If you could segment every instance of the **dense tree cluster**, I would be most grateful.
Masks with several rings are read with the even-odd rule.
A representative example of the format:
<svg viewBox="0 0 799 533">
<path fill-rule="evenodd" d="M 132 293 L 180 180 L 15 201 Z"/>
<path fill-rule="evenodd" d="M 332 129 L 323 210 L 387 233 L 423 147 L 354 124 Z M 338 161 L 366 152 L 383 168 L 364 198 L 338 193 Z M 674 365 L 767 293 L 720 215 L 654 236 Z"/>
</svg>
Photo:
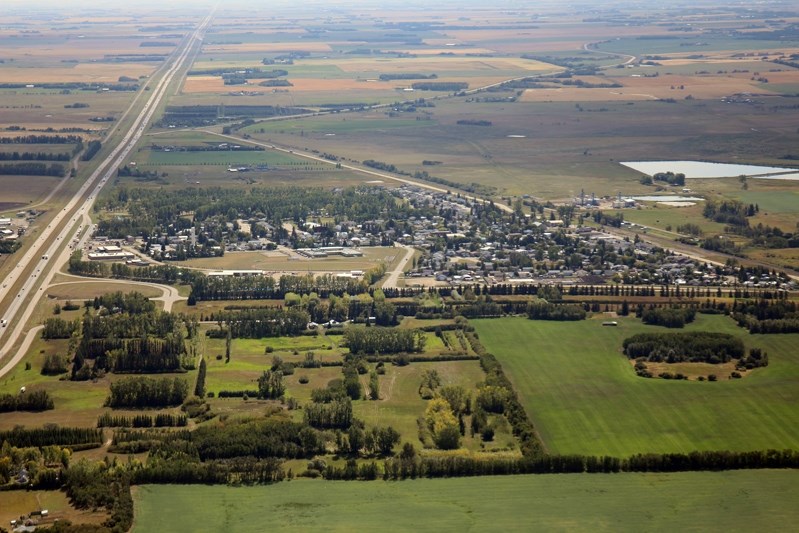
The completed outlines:
<svg viewBox="0 0 799 533">
<path fill-rule="evenodd" d="M 176 377 L 170 378 L 130 377 L 111 382 L 110 394 L 106 401 L 106 405 L 113 408 L 141 408 L 166 407 L 180 405 L 186 398 L 188 394 L 188 385 L 185 379 Z"/>
<path fill-rule="evenodd" d="M 681 173 L 675 173 L 670 171 L 668 172 L 662 172 L 656 173 L 652 176 L 655 181 L 659 181 L 668 183 L 669 185 L 680 186 L 685 186 L 685 174 Z"/>
<path fill-rule="evenodd" d="M 694 321 L 696 312 L 694 308 L 690 307 L 652 307 L 642 310 L 641 315 L 643 323 L 650 325 L 657 325 L 664 326 L 668 328 L 682 328 L 686 324 Z"/>
<path fill-rule="evenodd" d="M 536 320 L 570 321 L 583 320 L 586 318 L 587 314 L 585 310 L 581 305 L 569 304 L 554 304 L 540 298 L 532 301 L 527 304 L 527 315 L 529 319 Z"/>
<path fill-rule="evenodd" d="M 686 332 L 684 333 L 643 333 L 634 335 L 624 340 L 623 345 L 625 355 L 632 359 L 643 358 L 648 361 L 673 363 L 680 362 L 704 362 L 714 364 L 727 362 L 733 359 L 741 359 L 744 355 L 744 344 L 740 339 L 729 334 L 716 332 Z"/>
<path fill-rule="evenodd" d="M 42 338 L 47 340 L 54 339 L 69 339 L 75 332 L 79 330 L 81 324 L 80 320 L 69 321 L 59 318 L 49 318 L 45 320 L 43 329 L 41 334 Z"/>
<path fill-rule="evenodd" d="M 208 330 L 209 336 L 220 337 L 224 335 L 229 331 L 232 338 L 260 338 L 298 335 L 306 330 L 310 319 L 308 313 L 301 309 L 293 308 L 277 308 L 264 307 L 260 308 L 246 308 L 233 311 L 222 311 L 212 315 L 213 320 L 226 325 L 227 330 Z"/>
<path fill-rule="evenodd" d="M 15 394 L 0 394 L 0 413 L 4 412 L 19 411 L 42 411 L 54 409 L 54 404 L 52 399 L 46 390 L 42 389 L 32 391 L 22 392 Z"/>
<path fill-rule="evenodd" d="M 737 200 L 728 199 L 722 200 L 716 200 L 708 199 L 705 203 L 703 210 L 703 215 L 707 218 L 719 223 L 735 226 L 748 226 L 749 224 L 747 217 L 755 214 L 755 207 L 751 205 L 751 209 L 741 202 Z"/>
<path fill-rule="evenodd" d="M 423 352 L 426 341 L 424 332 L 417 330 L 374 327 L 368 328 L 364 327 L 352 326 L 345 329 L 345 340 L 350 351 L 355 354 L 370 354 L 381 353 L 386 354 Z"/>
<path fill-rule="evenodd" d="M 312 427 L 319 429 L 348 429 L 353 421 L 352 401 L 349 397 L 343 396 L 339 396 L 329 402 L 313 402 L 303 407 L 303 414 L 305 423 Z"/>
<path fill-rule="evenodd" d="M 792 333 L 799 332 L 799 309 L 796 302 L 784 301 L 770 302 L 764 299 L 754 301 L 736 301 L 732 307 L 732 315 L 740 327 L 746 328 L 752 333 Z"/>
<path fill-rule="evenodd" d="M 102 147 L 101 141 L 97 140 L 93 140 L 88 143 L 86 150 L 81 157 L 81 161 L 89 161 L 99 152 Z"/>
</svg>

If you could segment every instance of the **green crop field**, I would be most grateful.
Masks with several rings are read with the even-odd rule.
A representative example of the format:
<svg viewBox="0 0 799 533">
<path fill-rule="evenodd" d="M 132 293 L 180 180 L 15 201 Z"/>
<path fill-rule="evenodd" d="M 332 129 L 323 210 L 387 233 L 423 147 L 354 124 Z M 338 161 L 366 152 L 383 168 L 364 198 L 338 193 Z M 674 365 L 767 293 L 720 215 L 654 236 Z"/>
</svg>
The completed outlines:
<svg viewBox="0 0 799 533">
<path fill-rule="evenodd" d="M 797 448 L 799 444 L 799 358 L 795 348 L 799 343 L 799 335 L 750 335 L 725 316 L 700 315 L 685 330 L 727 332 L 741 337 L 748 347 L 759 346 L 769 354 L 770 366 L 747 373 L 744 379 L 730 381 L 720 374 L 718 382 L 676 381 L 638 378 L 621 350 L 622 339 L 641 331 L 668 331 L 663 328 L 644 325 L 636 318 L 619 319 L 619 327 L 603 327 L 600 320 L 588 320 L 574 323 L 537 321 L 520 318 L 473 321 L 486 348 L 497 356 L 512 381 L 549 452 L 624 456 L 641 452 L 689 452 L 695 450 L 743 450 Z"/>
<path fill-rule="evenodd" d="M 331 531 L 535 531 L 791 531 L 799 518 L 799 509 L 795 504 L 799 475 L 796 471 L 759 470 L 712 473 L 581 475 L 576 474 L 416 480 L 397 482 L 342 482 L 296 481 L 257 487 L 148 485 L 135 488 L 135 533 L 154 531 L 190 532 Z"/>
</svg>

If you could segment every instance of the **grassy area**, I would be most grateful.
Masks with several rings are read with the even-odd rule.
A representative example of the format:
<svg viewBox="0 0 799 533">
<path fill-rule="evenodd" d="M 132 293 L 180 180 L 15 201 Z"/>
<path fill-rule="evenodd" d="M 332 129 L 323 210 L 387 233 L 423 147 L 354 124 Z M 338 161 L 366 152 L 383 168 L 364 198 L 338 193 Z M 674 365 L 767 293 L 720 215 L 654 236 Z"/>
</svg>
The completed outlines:
<svg viewBox="0 0 799 533">
<path fill-rule="evenodd" d="M 100 511 L 78 510 L 70 505 L 67 495 L 61 491 L 51 490 L 53 491 L 7 491 L 0 493 L 0 523 L 7 525 L 13 519 L 18 519 L 22 515 L 27 515 L 31 512 L 46 509 L 49 517 L 40 522 L 43 526 L 52 525 L 54 521 L 67 519 L 75 523 L 86 523 L 99 524 L 108 517 L 108 513 Z"/>
<path fill-rule="evenodd" d="M 200 152 L 172 151 L 168 152 L 160 151 L 150 151 L 144 164 L 158 166 L 183 165 L 243 165 L 258 164 L 281 165 L 294 165 L 301 164 L 305 166 L 312 163 L 280 152 L 266 151 L 204 151 Z"/>
<path fill-rule="evenodd" d="M 260 532 L 267 523 L 270 531 L 342 531 L 387 529 L 393 531 L 528 531 L 532 529 L 551 531 L 790 531 L 799 518 L 795 497 L 799 484 L 799 472 L 762 470 L 713 473 L 519 476 L 401 481 L 396 483 L 295 481 L 269 486 L 251 487 L 148 485 L 135 488 L 135 531 L 216 532 L 221 531 Z"/>
<path fill-rule="evenodd" d="M 174 263 L 197 268 L 218 269 L 255 269 L 268 271 L 289 272 L 295 272 L 301 275 L 316 272 L 365 270 L 382 263 L 389 265 L 398 257 L 402 257 L 404 252 L 401 248 L 391 247 L 364 247 L 359 249 L 363 253 L 363 257 L 353 257 L 333 256 L 311 259 L 293 254 L 288 254 L 280 251 L 268 252 L 230 252 L 221 257 L 194 259 L 183 262 Z"/>
<path fill-rule="evenodd" d="M 417 420 L 423 414 L 427 403 L 419 394 L 422 373 L 427 370 L 435 370 L 441 376 L 442 386 L 460 385 L 473 393 L 475 385 L 485 377 L 477 361 L 455 361 L 453 362 L 417 363 L 402 367 L 387 366 L 385 375 L 379 377 L 381 401 L 373 401 L 355 402 L 354 407 L 355 416 L 365 421 L 368 426 L 379 425 L 390 425 L 401 433 L 403 442 L 407 441 L 419 446 Z M 489 449 L 513 446 L 514 441 L 508 430 L 500 432 L 499 427 L 494 441 L 485 445 Z M 480 450 L 480 437 L 472 438 L 467 435 L 462 441 L 462 446 L 467 449 Z M 340 372 L 336 377 L 341 378 Z"/>
<path fill-rule="evenodd" d="M 533 321 L 522 318 L 473 321 L 483 343 L 502 363 L 549 451 L 555 453 L 605 454 L 623 456 L 641 452 L 689 452 L 695 450 L 740 450 L 796 448 L 799 444 L 799 386 L 799 357 L 796 352 L 799 335 L 750 335 L 725 317 L 700 315 L 686 330 L 727 332 L 742 338 L 748 347 L 757 346 L 769 352 L 770 366 L 751 372 L 742 380 L 729 380 L 720 375 L 720 382 L 672 381 L 637 377 L 627 359 L 620 353 L 623 338 L 642 331 L 666 331 L 662 328 L 645 326 L 635 318 L 620 319 L 618 328 L 602 327 L 600 320 L 588 320 L 576 323 Z"/>
</svg>

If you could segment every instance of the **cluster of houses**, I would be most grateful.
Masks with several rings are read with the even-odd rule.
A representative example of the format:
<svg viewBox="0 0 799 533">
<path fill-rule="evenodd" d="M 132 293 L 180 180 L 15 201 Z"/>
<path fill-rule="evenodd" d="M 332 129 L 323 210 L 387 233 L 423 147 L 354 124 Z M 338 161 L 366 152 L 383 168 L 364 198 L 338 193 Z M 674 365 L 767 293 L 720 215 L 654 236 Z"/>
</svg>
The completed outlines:
<svg viewBox="0 0 799 533">
<path fill-rule="evenodd" d="M 568 220 L 556 219 L 553 213 L 522 214 L 498 213 L 463 196 L 406 185 L 394 190 L 402 201 L 419 208 L 406 217 L 389 220 L 339 221 L 333 224 L 323 224 L 309 220 L 302 223 L 286 222 L 276 226 L 263 219 L 226 221 L 206 220 L 198 228 L 173 229 L 136 243 L 155 260 L 171 260 L 222 254 L 227 251 L 275 250 L 279 245 L 293 250 L 297 255 L 311 259 L 333 256 L 358 257 L 363 255 L 360 247 L 401 244 L 426 251 L 406 273 L 407 284 L 511 283 L 515 282 L 573 284 L 599 284 L 608 283 L 702 286 L 719 286 L 741 284 L 754 287 L 794 288 L 787 278 L 773 274 L 740 278 L 736 268 L 707 265 L 685 256 L 677 255 L 639 240 L 619 237 L 586 217 L 573 216 Z M 88 258 L 135 261 L 133 254 L 113 245 L 98 247 Z M 593 199 L 580 206 L 590 209 L 594 204 Z M 314 213 L 313 218 L 319 221 L 326 213 Z M 238 271 L 230 271 L 237 275 L 251 275 Z"/>
</svg>

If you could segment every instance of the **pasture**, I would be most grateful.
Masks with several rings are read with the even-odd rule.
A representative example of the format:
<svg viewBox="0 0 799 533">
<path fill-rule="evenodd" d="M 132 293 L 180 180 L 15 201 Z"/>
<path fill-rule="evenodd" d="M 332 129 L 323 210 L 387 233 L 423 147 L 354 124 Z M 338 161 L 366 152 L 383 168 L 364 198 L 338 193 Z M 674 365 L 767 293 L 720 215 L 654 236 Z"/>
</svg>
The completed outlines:
<svg viewBox="0 0 799 533">
<path fill-rule="evenodd" d="M 341 531 L 389 529 L 393 531 L 527 531 L 534 529 L 553 531 L 739 531 L 753 530 L 790 531 L 799 517 L 794 501 L 799 485 L 799 472 L 761 470 L 711 473 L 641 474 L 628 473 L 611 475 L 575 474 L 408 480 L 400 482 L 327 482 L 300 480 L 258 487 L 147 485 L 134 488 L 135 519 L 133 531 L 137 533 L 159 530 L 180 532 L 261 531 L 267 522 L 271 531 Z"/>
<path fill-rule="evenodd" d="M 750 335 L 725 316 L 700 315 L 685 330 L 727 332 L 742 338 L 748 347 L 760 347 L 769 353 L 770 363 L 768 367 L 748 372 L 744 379 L 730 380 L 720 374 L 718 382 L 675 381 L 639 378 L 621 350 L 622 340 L 638 331 L 667 331 L 656 326 L 645 326 L 636 318 L 621 318 L 617 328 L 602 327 L 601 320 L 594 319 L 571 323 L 539 321 L 517 318 L 472 321 L 486 348 L 500 360 L 549 452 L 625 456 L 637 453 L 689 452 L 695 450 L 743 450 L 797 448 L 799 444 L 799 413 L 795 408 L 799 399 L 799 358 L 795 350 L 799 335 Z"/>
</svg>

